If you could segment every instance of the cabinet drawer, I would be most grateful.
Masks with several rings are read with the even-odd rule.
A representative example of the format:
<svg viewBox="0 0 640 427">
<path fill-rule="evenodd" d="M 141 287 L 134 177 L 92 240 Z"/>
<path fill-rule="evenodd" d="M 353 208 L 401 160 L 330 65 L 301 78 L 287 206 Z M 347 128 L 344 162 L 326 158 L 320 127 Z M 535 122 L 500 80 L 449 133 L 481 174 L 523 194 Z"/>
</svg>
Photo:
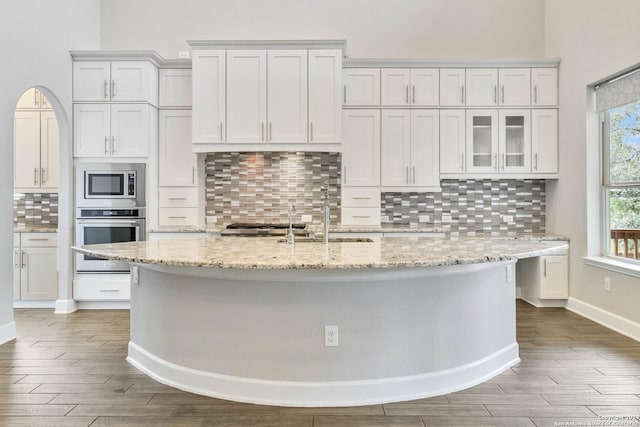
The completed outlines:
<svg viewBox="0 0 640 427">
<path fill-rule="evenodd" d="M 342 187 L 342 206 L 349 207 L 360 207 L 379 208 L 380 204 L 380 192 L 379 188 L 361 187 Z"/>
<path fill-rule="evenodd" d="M 196 208 L 198 205 L 198 193 L 197 188 L 187 187 L 167 187 L 159 189 L 159 205 L 161 208 L 184 207 Z"/>
<path fill-rule="evenodd" d="M 118 281 L 116 282 L 103 283 L 97 282 L 74 282 L 73 295 L 74 299 L 79 301 L 88 300 L 111 300 L 115 301 L 122 300 L 129 300 L 131 291 L 129 282 L 124 282 Z"/>
<path fill-rule="evenodd" d="M 163 227 L 166 226 L 193 226 L 197 225 L 198 219 L 198 208 L 178 208 L 168 207 L 168 208 L 159 208 L 159 226 Z"/>
<path fill-rule="evenodd" d="M 360 208 L 362 207 L 343 207 L 341 211 L 341 225 L 367 225 L 380 226 L 380 207 L 373 207 L 375 208 L 368 207 Z"/>
<path fill-rule="evenodd" d="M 21 233 L 21 247 L 56 247 L 58 242 L 57 233 L 39 233 Z"/>
</svg>

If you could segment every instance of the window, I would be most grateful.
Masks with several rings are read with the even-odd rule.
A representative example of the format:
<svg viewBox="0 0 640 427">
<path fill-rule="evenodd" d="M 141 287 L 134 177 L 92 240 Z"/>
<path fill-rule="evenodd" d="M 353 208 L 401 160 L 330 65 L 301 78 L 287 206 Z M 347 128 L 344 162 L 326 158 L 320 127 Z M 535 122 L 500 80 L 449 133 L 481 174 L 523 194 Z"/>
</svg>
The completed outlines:
<svg viewBox="0 0 640 427">
<path fill-rule="evenodd" d="M 640 262 L 640 104 L 640 100 L 607 109 L 602 113 L 603 139 L 603 178 L 604 198 L 605 238 L 603 248 L 606 255 L 628 258 Z"/>
</svg>

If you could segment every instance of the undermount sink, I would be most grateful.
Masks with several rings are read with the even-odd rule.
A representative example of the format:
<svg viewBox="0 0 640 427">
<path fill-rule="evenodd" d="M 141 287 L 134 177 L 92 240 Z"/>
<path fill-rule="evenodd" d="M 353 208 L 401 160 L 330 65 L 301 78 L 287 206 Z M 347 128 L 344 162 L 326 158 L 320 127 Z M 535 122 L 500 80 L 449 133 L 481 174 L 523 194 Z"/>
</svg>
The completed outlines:
<svg viewBox="0 0 640 427">
<path fill-rule="evenodd" d="M 343 243 L 362 242 L 369 243 L 374 241 L 371 238 L 361 237 L 337 237 L 333 238 L 329 237 L 329 243 Z M 295 243 L 309 243 L 307 242 L 316 243 L 324 243 L 324 239 L 321 237 L 295 237 Z M 285 243 L 288 241 L 285 239 L 278 239 L 278 243 Z"/>
</svg>

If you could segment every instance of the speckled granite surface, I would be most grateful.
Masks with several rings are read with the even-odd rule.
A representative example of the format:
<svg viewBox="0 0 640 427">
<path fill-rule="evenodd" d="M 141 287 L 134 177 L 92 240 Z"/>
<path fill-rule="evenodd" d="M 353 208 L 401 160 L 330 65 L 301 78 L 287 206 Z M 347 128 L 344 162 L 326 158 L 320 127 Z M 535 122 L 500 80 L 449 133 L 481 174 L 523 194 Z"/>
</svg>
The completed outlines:
<svg viewBox="0 0 640 427">
<path fill-rule="evenodd" d="M 330 227 L 330 233 L 351 233 L 355 232 L 368 233 L 395 232 L 414 232 L 437 233 L 444 233 L 448 231 L 444 228 L 426 227 L 411 227 L 404 225 L 390 225 L 386 226 L 346 226 Z M 213 233 L 220 232 L 225 226 L 220 226 L 218 227 L 183 227 L 185 228 L 169 227 L 157 228 L 149 230 L 150 233 L 191 233 L 208 232 Z M 311 227 L 315 229 L 320 230 L 320 227 Z"/>
<path fill-rule="evenodd" d="M 223 237 L 217 238 L 172 239 L 164 240 L 83 246 L 75 249 L 83 253 L 115 260 L 176 266 L 258 269 L 323 269 L 423 267 L 490 262 L 538 256 L 568 249 L 568 243 L 556 240 L 520 239 L 497 237 L 464 237 L 459 238 L 407 237 L 379 238 L 373 242 L 323 243 L 300 243 L 293 245 L 278 242 L 276 238 L 257 238 Z"/>
</svg>

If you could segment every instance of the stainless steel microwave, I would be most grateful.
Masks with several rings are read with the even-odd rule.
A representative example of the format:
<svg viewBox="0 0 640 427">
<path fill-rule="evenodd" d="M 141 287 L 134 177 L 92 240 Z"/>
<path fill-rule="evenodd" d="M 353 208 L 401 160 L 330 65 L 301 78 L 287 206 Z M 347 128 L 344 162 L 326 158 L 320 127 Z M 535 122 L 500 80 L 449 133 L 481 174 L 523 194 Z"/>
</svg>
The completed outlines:
<svg viewBox="0 0 640 427">
<path fill-rule="evenodd" d="M 76 169 L 76 207 L 145 207 L 145 164 L 117 163 L 79 163 Z"/>
</svg>

